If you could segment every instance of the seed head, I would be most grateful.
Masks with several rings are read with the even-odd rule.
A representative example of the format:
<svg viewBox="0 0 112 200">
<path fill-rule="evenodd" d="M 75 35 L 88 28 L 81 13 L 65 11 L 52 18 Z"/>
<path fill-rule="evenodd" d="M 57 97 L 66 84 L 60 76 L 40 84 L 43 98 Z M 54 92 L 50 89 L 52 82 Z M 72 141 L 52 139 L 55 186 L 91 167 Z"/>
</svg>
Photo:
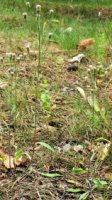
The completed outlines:
<svg viewBox="0 0 112 200">
<path fill-rule="evenodd" d="M 29 42 L 28 45 L 27 43 L 25 47 L 27 48 L 25 49 L 30 49 L 31 45 Z"/>
<path fill-rule="evenodd" d="M 30 8 L 30 2 L 26 2 L 26 6 Z"/>
<path fill-rule="evenodd" d="M 52 10 L 51 8 L 49 11 L 49 14 L 53 14 L 54 12 L 53 8 Z"/>
<path fill-rule="evenodd" d="M 23 14 L 22 14 L 24 19 L 26 20 L 28 15 L 27 12 L 23 12 Z"/>
<path fill-rule="evenodd" d="M 16 54 L 12 52 L 8 52 L 10 53 L 6 53 L 6 56 L 11 60 L 15 60 Z"/>
<path fill-rule="evenodd" d="M 41 10 L 41 5 L 37 4 L 36 7 L 35 7 L 37 12 L 40 12 Z"/>
<path fill-rule="evenodd" d="M 98 15 L 98 17 L 101 17 L 102 14 L 99 10 Z"/>
<path fill-rule="evenodd" d="M 48 35 L 49 41 L 52 37 L 53 33 L 51 32 L 49 32 Z"/>
</svg>

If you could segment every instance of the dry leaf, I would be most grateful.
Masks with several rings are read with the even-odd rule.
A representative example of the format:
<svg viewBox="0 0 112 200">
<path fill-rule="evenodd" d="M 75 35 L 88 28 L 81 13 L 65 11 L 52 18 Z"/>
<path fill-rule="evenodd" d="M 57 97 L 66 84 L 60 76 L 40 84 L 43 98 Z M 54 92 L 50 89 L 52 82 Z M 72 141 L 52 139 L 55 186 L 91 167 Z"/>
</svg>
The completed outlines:
<svg viewBox="0 0 112 200">
<path fill-rule="evenodd" d="M 101 155 L 100 160 L 103 160 L 101 161 L 106 160 L 104 159 L 108 156 L 110 148 L 110 143 L 109 143 L 105 144 L 106 145 L 102 148 L 102 152 Z"/>
<path fill-rule="evenodd" d="M 48 125 L 44 125 L 44 129 L 45 129 L 50 132 L 52 133 L 56 132 L 56 128 L 52 126 Z"/>
<path fill-rule="evenodd" d="M 88 47 L 86 46 L 90 46 L 94 44 L 95 42 L 96 41 L 92 38 L 88 38 L 88 39 L 81 40 L 78 46 L 80 47 L 78 48 L 83 48 L 81 49 Z"/>
<path fill-rule="evenodd" d="M 68 183 L 75 185 L 76 187 L 80 187 L 83 188 L 84 187 L 84 183 L 83 186 L 80 182 L 73 180 L 67 180 L 67 184 Z"/>
<path fill-rule="evenodd" d="M 79 92 L 85 101 L 86 99 L 87 101 L 87 97 L 84 91 L 81 87 L 76 87 L 76 88 Z"/>
<path fill-rule="evenodd" d="M 23 157 L 18 158 L 20 159 L 15 159 L 14 162 L 16 166 L 20 166 L 23 162 Z"/>
<path fill-rule="evenodd" d="M 26 156 L 22 156 L 21 158 L 14 160 L 15 165 L 18 166 L 23 165 L 27 162 L 28 158 L 27 160 Z"/>
<path fill-rule="evenodd" d="M 8 87 L 8 85 L 9 84 L 5 83 L 0 82 L 0 89 L 4 89 Z"/>
<path fill-rule="evenodd" d="M 97 144 L 99 145 L 97 149 L 97 157 L 102 161 L 106 160 L 105 159 L 109 154 L 110 147 L 110 143 L 105 143 L 107 144 L 101 143 Z"/>
<path fill-rule="evenodd" d="M 4 165 L 7 169 L 11 169 L 15 168 L 14 163 L 14 158 L 12 156 L 6 155 L 5 154 L 5 158 L 3 163 Z"/>
<path fill-rule="evenodd" d="M 112 173 L 105 173 L 105 178 L 111 180 L 112 180 Z"/>
<path fill-rule="evenodd" d="M 86 56 L 83 54 L 78 54 L 78 55 L 67 61 L 70 63 L 79 62 L 80 64 L 81 60 Z"/>
<path fill-rule="evenodd" d="M 0 148 L 0 156 L 2 157 L 6 156 L 5 155 L 4 151 Z"/>
</svg>

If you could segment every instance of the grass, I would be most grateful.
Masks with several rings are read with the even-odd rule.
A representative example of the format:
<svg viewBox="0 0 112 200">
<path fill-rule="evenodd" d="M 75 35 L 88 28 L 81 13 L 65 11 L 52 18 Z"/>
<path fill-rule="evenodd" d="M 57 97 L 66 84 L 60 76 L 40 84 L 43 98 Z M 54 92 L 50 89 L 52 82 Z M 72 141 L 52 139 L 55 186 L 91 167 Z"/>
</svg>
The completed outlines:
<svg viewBox="0 0 112 200">
<path fill-rule="evenodd" d="M 0 16 L 0 43 L 2 47 L 1 55 L 4 56 L 4 62 L 1 61 L 0 77 L 0 81 L 8 83 L 7 88 L 1 88 L 1 101 L 0 105 L 1 109 L 0 117 L 2 130 L 0 146 L 8 153 L 12 155 L 16 152 L 26 152 L 30 155 L 35 152 L 29 168 L 28 163 L 23 163 L 12 175 L 9 170 L 5 173 L 10 182 L 1 178 L 3 192 L 1 192 L 2 199 L 12 197 L 16 199 L 24 198 L 29 198 L 29 192 L 26 196 L 21 193 L 22 190 L 30 192 L 30 198 L 34 199 L 38 197 L 45 199 L 61 199 L 64 194 L 64 199 L 79 199 L 82 193 L 70 195 L 65 190 L 71 188 L 70 179 L 72 182 L 76 179 L 78 183 L 74 183 L 74 188 L 80 187 L 82 192 L 87 192 L 86 189 L 89 190 L 89 198 L 93 197 L 97 199 L 101 197 L 110 200 L 112 195 L 110 193 L 111 189 L 110 179 L 106 177 L 110 175 L 112 171 L 111 162 L 111 152 L 106 148 L 108 143 L 104 142 L 99 142 L 96 140 L 106 140 L 111 143 L 111 110 L 111 89 L 112 85 L 111 80 L 111 61 L 112 57 L 110 47 L 110 42 L 112 37 L 111 30 L 111 20 L 107 19 L 99 19 L 97 15 L 88 18 L 88 13 L 85 12 L 83 16 L 81 12 L 71 18 L 71 9 L 64 13 L 55 12 L 51 18 L 48 13 L 50 7 L 57 10 L 60 6 L 60 2 L 50 1 L 47 6 L 41 1 L 42 5 L 41 24 L 41 68 L 38 85 L 37 83 L 36 72 L 39 58 L 38 47 L 38 24 L 34 9 L 35 1 L 34 1 L 29 11 L 22 0 L 17 0 L 14 7 L 13 1 L 1 1 Z M 68 59 L 79 53 L 84 53 L 87 59 L 77 65 L 77 71 L 68 72 Z M 87 38 L 94 38 L 96 44 L 86 49 L 80 50 L 77 47 L 80 40 Z M 94 188 L 92 180 L 98 179 L 107 181 L 108 188 L 99 189 L 99 192 Z M 6 57 L 6 52 L 15 52 L 17 56 L 23 55 L 21 60 L 13 59 Z M 28 54 L 25 46 L 30 42 L 32 45 L 31 50 L 37 50 L 36 56 Z M 57 178 L 55 183 L 47 178 L 42 178 L 41 175 L 43 173 L 52 178 L 59 174 L 63 175 L 63 178 Z M 82 1 L 72 2 L 61 1 L 65 6 L 72 5 L 83 6 Z M 86 1 L 86 11 L 90 5 L 96 11 L 96 1 Z M 93 102 L 89 103 L 84 98 L 84 94 L 88 97 L 96 98 L 98 103 Z M 87 172 L 84 174 L 75 174 L 72 170 L 74 168 Z M 83 151 L 73 152 L 77 145 L 83 147 Z M 111 1 L 101 1 L 101 6 L 108 6 Z M 104 150 L 108 152 L 104 160 L 100 160 Z M 22 13 L 28 11 L 28 18 L 24 20 Z M 49 32 L 53 33 L 50 42 L 48 36 Z M 78 92 L 77 85 L 81 88 L 83 92 Z M 39 191 L 35 190 L 34 185 L 38 185 Z M 69 144 L 71 149 L 67 150 L 66 144 Z M 99 151 L 101 145 L 103 145 L 103 149 Z M 104 171 L 107 166 L 109 172 Z M 35 112 L 37 120 L 35 124 Z M 4 169 L 0 166 L 2 173 Z M 68 31 L 70 26 L 72 31 Z M 62 189 L 61 184 L 65 184 Z M 92 70 L 91 67 L 96 66 Z M 91 177 L 91 181 L 87 178 Z M 93 189 L 91 193 L 90 187 Z"/>
</svg>

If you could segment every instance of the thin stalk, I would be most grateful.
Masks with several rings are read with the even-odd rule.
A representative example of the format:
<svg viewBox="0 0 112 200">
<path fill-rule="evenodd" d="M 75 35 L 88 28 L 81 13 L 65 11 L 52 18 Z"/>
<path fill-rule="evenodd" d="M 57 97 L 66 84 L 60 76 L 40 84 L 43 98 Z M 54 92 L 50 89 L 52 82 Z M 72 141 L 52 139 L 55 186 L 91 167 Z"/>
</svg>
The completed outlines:
<svg viewBox="0 0 112 200">
<path fill-rule="evenodd" d="M 15 145 L 15 141 L 16 129 L 17 122 L 16 121 L 16 116 L 17 112 L 16 114 L 17 110 L 17 69 L 15 65 L 15 69 L 14 82 L 14 132 L 13 137 L 14 143 Z"/>
<path fill-rule="evenodd" d="M 34 113 L 34 124 L 35 126 L 33 140 L 33 144 L 32 144 L 33 146 L 32 161 L 34 156 L 35 150 L 35 138 L 37 130 L 37 110 L 38 96 L 39 81 L 40 70 L 41 58 L 41 39 L 40 24 L 40 13 L 39 11 L 38 18 L 38 63 L 36 68 L 36 72 L 35 76 L 36 74 L 36 78 L 35 93 L 35 98 Z"/>
<path fill-rule="evenodd" d="M 9 166 L 11 169 L 11 158 L 10 160 L 11 156 L 10 158 L 11 154 L 11 135 L 10 128 L 7 124 L 8 132 L 8 147 L 9 151 L 8 149 L 9 155 Z M 11 100 L 12 96 L 12 86 L 11 88 L 12 84 L 12 79 L 11 77 L 9 84 L 9 96 L 10 105 L 11 107 L 11 102 L 12 98 Z M 10 114 L 9 112 L 10 116 L 10 120 L 11 118 L 11 108 L 10 106 L 10 112 L 9 110 Z"/>
</svg>

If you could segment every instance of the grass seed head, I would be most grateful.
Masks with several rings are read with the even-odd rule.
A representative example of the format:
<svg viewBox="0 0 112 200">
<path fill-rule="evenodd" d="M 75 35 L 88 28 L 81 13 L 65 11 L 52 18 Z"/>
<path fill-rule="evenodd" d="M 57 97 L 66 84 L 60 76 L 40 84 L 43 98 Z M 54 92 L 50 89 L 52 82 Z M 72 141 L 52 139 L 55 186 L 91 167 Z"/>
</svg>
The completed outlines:
<svg viewBox="0 0 112 200">
<path fill-rule="evenodd" d="M 98 15 L 98 17 L 101 17 L 102 14 L 99 10 Z"/>
<path fill-rule="evenodd" d="M 53 8 L 52 10 L 51 8 L 49 11 L 49 14 L 53 14 L 54 12 Z"/>
<path fill-rule="evenodd" d="M 15 60 L 16 56 L 16 54 L 12 52 L 8 52 L 7 54 L 6 52 L 6 56 L 11 60 Z"/>
<path fill-rule="evenodd" d="M 51 32 L 49 32 L 48 35 L 49 41 L 52 37 L 53 33 Z"/>
<path fill-rule="evenodd" d="M 30 8 L 30 2 L 26 2 L 26 6 Z"/>
<path fill-rule="evenodd" d="M 37 12 L 39 13 L 41 10 L 41 5 L 39 4 L 37 4 L 36 7 L 35 7 Z"/>
<path fill-rule="evenodd" d="M 22 14 L 24 19 L 26 20 L 28 16 L 27 12 L 23 12 L 23 14 Z"/>
</svg>

